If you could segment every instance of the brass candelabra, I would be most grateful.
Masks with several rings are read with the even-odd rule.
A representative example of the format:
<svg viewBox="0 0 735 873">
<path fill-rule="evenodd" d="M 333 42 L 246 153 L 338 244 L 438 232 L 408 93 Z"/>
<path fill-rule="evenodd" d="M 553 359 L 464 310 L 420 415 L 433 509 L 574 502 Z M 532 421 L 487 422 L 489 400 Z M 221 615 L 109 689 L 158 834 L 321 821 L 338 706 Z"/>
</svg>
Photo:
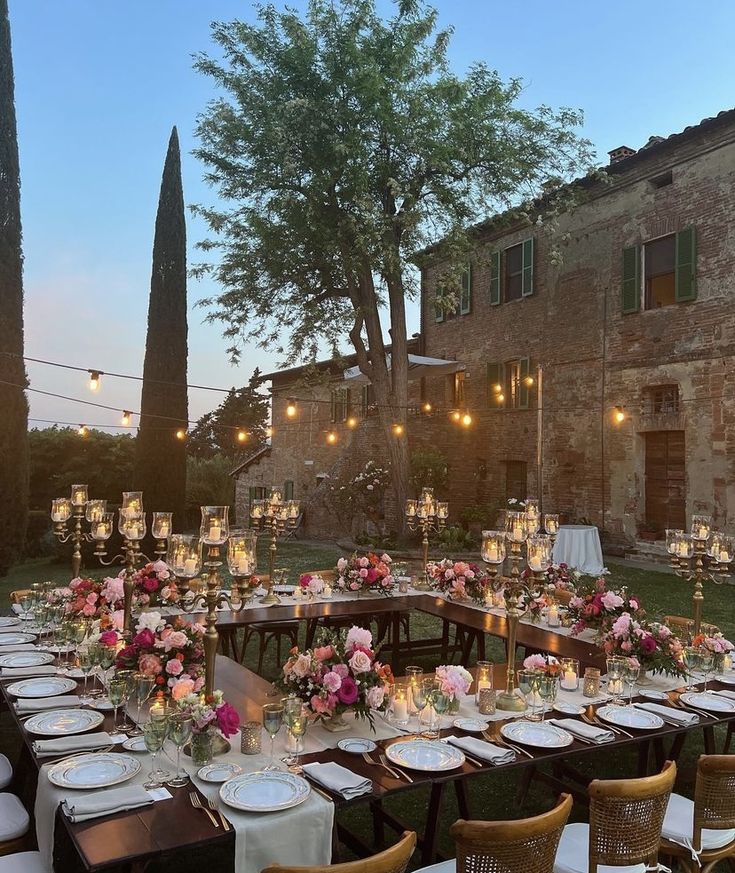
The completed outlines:
<svg viewBox="0 0 735 873">
<path fill-rule="evenodd" d="M 422 534 L 422 546 L 423 576 L 414 587 L 420 590 L 430 590 L 431 587 L 426 577 L 426 568 L 429 558 L 429 533 L 441 531 L 445 527 L 448 517 L 448 502 L 436 500 L 433 493 L 433 488 L 424 487 L 418 500 L 410 499 L 406 501 L 405 516 L 408 529 L 413 532 L 420 530 Z"/>
<path fill-rule="evenodd" d="M 297 500 L 283 500 L 281 490 L 273 487 L 268 498 L 253 501 L 250 516 L 254 530 L 264 530 L 270 532 L 268 588 L 266 593 L 261 599 L 261 603 L 268 605 L 280 603 L 280 598 L 274 593 L 275 579 L 275 561 L 277 550 L 277 540 L 287 532 L 295 529 L 300 513 L 300 506 Z"/>
<path fill-rule="evenodd" d="M 72 578 L 78 577 L 81 569 L 81 547 L 84 542 L 103 542 L 112 534 L 112 513 L 107 513 L 105 500 L 88 500 L 88 486 L 84 484 L 71 485 L 71 498 L 53 498 L 51 509 L 51 517 L 53 524 L 53 532 L 59 542 L 63 544 L 71 542 L 73 547 L 71 559 L 72 571 Z M 84 531 L 82 522 L 86 519 L 90 526 L 90 531 Z M 70 520 L 73 522 L 70 530 L 68 526 Z"/>
</svg>

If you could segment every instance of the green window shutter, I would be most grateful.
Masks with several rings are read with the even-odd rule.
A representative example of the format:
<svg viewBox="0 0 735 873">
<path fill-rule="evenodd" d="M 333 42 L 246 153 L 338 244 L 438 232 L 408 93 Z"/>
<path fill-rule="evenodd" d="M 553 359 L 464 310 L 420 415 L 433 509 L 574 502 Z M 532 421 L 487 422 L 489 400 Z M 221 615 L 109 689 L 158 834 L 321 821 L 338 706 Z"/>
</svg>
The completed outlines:
<svg viewBox="0 0 735 873">
<path fill-rule="evenodd" d="M 528 409 L 530 405 L 530 387 L 526 384 L 526 380 L 530 374 L 530 358 L 522 358 L 519 362 L 519 373 L 520 377 L 519 396 L 519 401 L 518 408 L 523 409 Z"/>
<path fill-rule="evenodd" d="M 497 305 L 501 303 L 501 251 L 491 252 L 490 259 L 490 305 Z"/>
<path fill-rule="evenodd" d="M 336 421 L 337 391 L 332 391 L 330 395 L 330 419 L 333 423 Z"/>
<path fill-rule="evenodd" d="M 472 278 L 472 265 L 468 262 L 466 269 L 462 275 L 460 299 L 460 314 L 465 315 L 471 313 L 471 300 Z"/>
<path fill-rule="evenodd" d="M 293 500 L 294 496 L 294 482 L 291 480 L 286 480 L 284 484 L 284 489 L 283 500 Z"/>
<path fill-rule="evenodd" d="M 634 246 L 623 249 L 622 297 L 622 310 L 623 314 L 638 312 L 640 308 L 641 285 L 640 268 L 640 247 Z"/>
<path fill-rule="evenodd" d="M 504 407 L 504 402 L 499 400 L 498 397 L 503 394 L 504 388 L 504 364 L 500 363 L 487 363 L 487 390 L 488 406 L 492 409 L 499 409 Z M 496 390 L 500 385 L 500 391 Z"/>
<path fill-rule="evenodd" d="M 697 294 L 696 285 L 696 236 L 694 227 L 689 227 L 676 233 L 675 271 L 675 298 L 677 302 L 684 302 L 696 299 Z"/>
<path fill-rule="evenodd" d="M 439 303 L 435 301 L 435 322 L 439 323 L 444 321 L 445 315 L 443 307 Z"/>
<path fill-rule="evenodd" d="M 531 296 L 534 292 L 534 239 L 531 238 L 524 241 L 522 245 L 522 296 Z"/>
<path fill-rule="evenodd" d="M 256 495 L 257 491 L 256 487 L 250 485 L 249 490 L 249 500 L 251 505 L 253 500 L 257 499 Z"/>
</svg>

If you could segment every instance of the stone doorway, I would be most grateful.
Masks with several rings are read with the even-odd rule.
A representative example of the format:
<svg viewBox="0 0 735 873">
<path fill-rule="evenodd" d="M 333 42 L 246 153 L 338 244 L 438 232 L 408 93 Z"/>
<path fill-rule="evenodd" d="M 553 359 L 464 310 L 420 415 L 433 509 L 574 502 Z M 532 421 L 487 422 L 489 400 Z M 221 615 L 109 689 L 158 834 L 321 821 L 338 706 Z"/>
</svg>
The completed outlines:
<svg viewBox="0 0 735 873">
<path fill-rule="evenodd" d="M 645 433 L 645 530 L 654 533 L 656 538 L 662 538 L 667 528 L 686 529 L 686 484 L 685 461 L 685 438 L 683 429 L 669 431 L 654 431 Z"/>
</svg>

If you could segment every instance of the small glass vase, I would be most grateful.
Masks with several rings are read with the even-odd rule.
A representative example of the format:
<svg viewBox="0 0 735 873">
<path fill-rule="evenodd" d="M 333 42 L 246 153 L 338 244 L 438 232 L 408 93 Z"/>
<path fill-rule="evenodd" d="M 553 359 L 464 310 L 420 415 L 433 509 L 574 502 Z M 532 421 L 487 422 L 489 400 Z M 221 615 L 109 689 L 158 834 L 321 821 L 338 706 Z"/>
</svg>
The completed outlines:
<svg viewBox="0 0 735 873">
<path fill-rule="evenodd" d="M 322 726 L 327 730 L 331 732 L 342 732 L 350 729 L 350 724 L 344 719 L 344 715 L 341 713 L 336 713 L 328 719 L 322 720 Z"/>
<path fill-rule="evenodd" d="M 208 730 L 193 733 L 191 739 L 191 756 L 192 762 L 195 766 L 200 767 L 210 763 L 213 757 L 213 740 L 212 733 Z"/>
<path fill-rule="evenodd" d="M 460 705 L 460 701 L 458 697 L 452 697 L 449 702 L 448 707 L 446 711 L 448 715 L 455 715 L 459 713 Z"/>
</svg>

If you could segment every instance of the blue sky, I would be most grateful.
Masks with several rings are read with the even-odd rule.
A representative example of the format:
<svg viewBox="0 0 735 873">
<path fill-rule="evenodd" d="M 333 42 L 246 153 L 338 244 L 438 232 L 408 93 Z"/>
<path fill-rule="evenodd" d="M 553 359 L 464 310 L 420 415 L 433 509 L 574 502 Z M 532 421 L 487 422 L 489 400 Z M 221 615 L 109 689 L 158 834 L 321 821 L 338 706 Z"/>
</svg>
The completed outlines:
<svg viewBox="0 0 735 873">
<path fill-rule="evenodd" d="M 254 18 L 253 5 L 245 0 L 10 0 L 22 182 L 26 309 L 26 355 L 118 372 L 142 372 L 154 221 L 164 154 L 172 124 L 179 126 L 186 203 L 212 202 L 214 194 L 202 180 L 203 168 L 193 157 L 195 118 L 214 94 L 211 83 L 192 70 L 191 54 L 210 48 L 209 21 Z M 435 0 L 442 24 L 455 26 L 450 59 L 459 72 L 478 59 L 497 69 L 504 78 L 522 77 L 526 84 L 522 104 L 579 107 L 586 113 L 583 134 L 593 141 L 602 164 L 607 151 L 623 143 L 638 148 L 653 134 L 669 135 L 733 105 L 735 5 L 722 0 L 707 0 L 695 6 L 682 0 L 619 0 L 615 3 L 584 0 L 528 0 L 523 4 L 490 0 Z M 216 290 L 210 283 L 189 282 L 189 382 L 223 386 L 244 384 L 256 365 L 269 370 L 278 362 L 260 349 L 248 349 L 238 369 L 229 365 L 219 327 L 203 324 L 204 311 L 193 306 L 198 299 Z M 113 426 L 120 415 L 30 394 L 32 417 Z M 31 386 L 91 400 L 83 375 L 30 364 Z M 139 408 L 139 383 L 105 379 L 98 401 L 134 410 Z M 193 419 L 219 403 L 218 394 L 190 391 L 190 414 Z M 192 246 L 204 235 L 204 227 L 189 219 L 190 262 L 198 260 Z M 418 326 L 412 309 L 410 329 Z"/>
</svg>

